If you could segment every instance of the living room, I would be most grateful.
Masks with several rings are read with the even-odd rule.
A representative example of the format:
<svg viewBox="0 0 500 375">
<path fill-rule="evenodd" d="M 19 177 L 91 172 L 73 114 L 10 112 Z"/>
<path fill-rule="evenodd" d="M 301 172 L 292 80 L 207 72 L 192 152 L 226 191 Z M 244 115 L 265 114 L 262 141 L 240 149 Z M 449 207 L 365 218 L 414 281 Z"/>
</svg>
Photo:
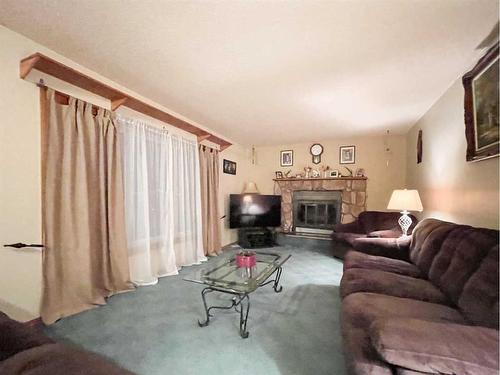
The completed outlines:
<svg viewBox="0 0 500 375">
<path fill-rule="evenodd" d="M 0 243 L 0 329 L 0 369 L 1 374 L 114 373 L 161 374 L 165 373 L 336 374 L 498 373 L 498 322 L 499 159 L 498 154 L 498 1 L 286 1 L 280 2 L 60 1 L 0 0 L 0 107 L 3 117 L 0 141 Z M 230 258 L 238 278 L 247 280 L 240 291 L 206 275 Z M 440 358 L 439 363 L 402 353 L 416 352 L 420 342 Z M 472 341 L 469 348 L 438 341 L 447 335 L 459 341 Z M 100 132 L 87 133 L 83 123 L 100 123 Z M 402 344 L 393 331 L 414 338 Z M 456 364 L 441 358 L 459 356 Z M 405 325 L 414 329 L 403 334 Z"/>
</svg>

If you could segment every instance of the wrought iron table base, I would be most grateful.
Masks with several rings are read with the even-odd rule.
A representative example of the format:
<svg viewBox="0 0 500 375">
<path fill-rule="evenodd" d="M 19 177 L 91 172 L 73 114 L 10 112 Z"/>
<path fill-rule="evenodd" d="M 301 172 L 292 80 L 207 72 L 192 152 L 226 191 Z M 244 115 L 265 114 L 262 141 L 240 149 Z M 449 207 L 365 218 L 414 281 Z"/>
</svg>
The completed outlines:
<svg viewBox="0 0 500 375">
<path fill-rule="evenodd" d="M 278 285 L 281 277 L 282 272 L 282 268 L 280 267 L 276 269 L 271 275 L 275 273 L 276 273 L 276 275 L 274 279 L 266 281 L 258 286 L 260 287 L 273 283 L 273 288 L 276 293 L 280 293 L 282 291 L 283 287 Z"/>
<path fill-rule="evenodd" d="M 214 316 L 209 312 L 213 309 L 219 309 L 226 310 L 233 309 L 240 314 L 239 330 L 241 338 L 248 338 L 249 334 L 247 330 L 247 324 L 250 306 L 250 298 L 248 293 L 240 293 L 226 289 L 210 286 L 203 289 L 201 293 L 206 316 L 206 320 L 202 322 L 198 320 L 198 324 L 201 328 L 209 325 L 211 316 L 212 318 Z M 206 295 L 214 291 L 234 295 L 229 306 L 208 306 L 206 299 Z M 272 274 L 277 273 L 274 279 L 266 281 L 258 286 L 261 287 L 273 283 L 273 288 L 276 293 L 280 293 L 282 291 L 283 287 L 279 285 L 280 277 L 281 279 L 282 268 L 278 267 Z"/>
</svg>

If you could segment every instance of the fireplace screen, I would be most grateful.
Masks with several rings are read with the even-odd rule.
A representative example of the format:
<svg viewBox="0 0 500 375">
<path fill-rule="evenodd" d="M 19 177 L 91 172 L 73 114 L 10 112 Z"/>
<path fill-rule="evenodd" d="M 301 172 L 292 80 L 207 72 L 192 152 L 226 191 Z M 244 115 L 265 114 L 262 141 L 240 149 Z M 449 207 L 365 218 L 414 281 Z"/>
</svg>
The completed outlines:
<svg viewBox="0 0 500 375">
<path fill-rule="evenodd" d="M 333 226 L 340 222 L 341 212 L 341 193 L 337 191 L 299 191 L 294 193 L 293 198 L 293 208 L 294 226 L 296 231 L 303 231 L 303 229 L 332 230 Z"/>
<path fill-rule="evenodd" d="M 308 202 L 302 201 L 297 204 L 296 226 L 323 229 L 331 229 L 337 222 L 337 203 L 328 203 Z"/>
</svg>

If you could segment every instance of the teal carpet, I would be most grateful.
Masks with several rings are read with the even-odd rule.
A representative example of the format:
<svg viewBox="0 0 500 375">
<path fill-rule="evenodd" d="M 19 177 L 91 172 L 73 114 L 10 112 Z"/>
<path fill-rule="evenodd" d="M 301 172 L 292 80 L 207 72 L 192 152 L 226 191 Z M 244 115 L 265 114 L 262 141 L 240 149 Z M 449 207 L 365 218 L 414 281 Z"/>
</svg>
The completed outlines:
<svg viewBox="0 0 500 375">
<path fill-rule="evenodd" d="M 284 290 L 277 295 L 270 284 L 251 294 L 251 306 L 248 324 L 249 338 L 243 340 L 238 333 L 239 314 L 232 311 L 217 310 L 208 327 L 199 328 L 196 320 L 204 318 L 200 293 L 203 286 L 187 282 L 181 279 L 193 271 L 197 266 L 183 268 L 178 276 L 162 278 L 157 285 L 139 288 L 133 292 L 117 295 L 109 299 L 107 305 L 64 319 L 45 329 L 46 333 L 57 340 L 72 344 L 100 354 L 138 374 L 150 375 L 179 374 L 213 375 L 238 374 L 264 375 L 287 374 L 342 375 L 346 373 L 343 360 L 339 319 L 340 301 L 338 287 L 342 273 L 342 263 L 327 254 L 288 246 L 271 248 L 273 252 L 291 252 L 292 258 L 284 265 L 281 281 Z M 225 303 L 231 296 L 213 293 L 208 295 L 209 301 Z"/>
</svg>

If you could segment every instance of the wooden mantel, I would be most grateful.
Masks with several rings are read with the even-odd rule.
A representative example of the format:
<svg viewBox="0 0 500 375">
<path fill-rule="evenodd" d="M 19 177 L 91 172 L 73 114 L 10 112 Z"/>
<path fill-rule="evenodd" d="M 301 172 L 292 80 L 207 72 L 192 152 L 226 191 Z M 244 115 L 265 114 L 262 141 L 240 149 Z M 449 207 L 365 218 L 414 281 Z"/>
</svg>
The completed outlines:
<svg viewBox="0 0 500 375">
<path fill-rule="evenodd" d="M 36 53 L 25 58 L 20 61 L 20 78 L 25 79 L 32 70 L 35 69 L 102 97 L 111 101 L 111 110 L 114 111 L 122 105 L 193 134 L 197 136 L 199 142 L 206 140 L 219 145 L 221 151 L 229 147 L 231 143 L 213 134 L 171 114 L 161 110 L 99 81 L 40 53 Z"/>
<path fill-rule="evenodd" d="M 272 179 L 277 182 L 284 181 L 308 181 L 329 180 L 367 180 L 367 177 L 342 176 L 344 177 L 339 177 L 333 178 L 329 177 L 325 178 L 285 178 Z"/>
</svg>

